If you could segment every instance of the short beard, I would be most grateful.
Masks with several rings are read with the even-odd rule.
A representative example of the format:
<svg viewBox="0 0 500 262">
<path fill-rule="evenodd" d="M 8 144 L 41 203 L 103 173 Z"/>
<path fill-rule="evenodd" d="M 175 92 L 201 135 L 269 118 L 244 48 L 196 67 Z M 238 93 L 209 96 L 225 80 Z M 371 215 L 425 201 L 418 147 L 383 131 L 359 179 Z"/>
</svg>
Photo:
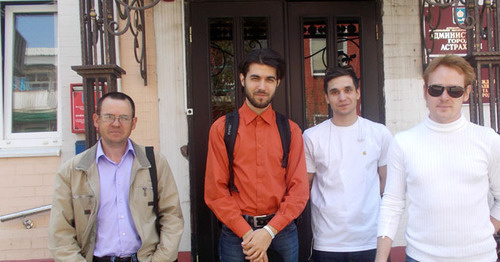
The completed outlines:
<svg viewBox="0 0 500 262">
<path fill-rule="evenodd" d="M 259 103 L 256 99 L 252 97 L 248 90 L 244 87 L 243 86 L 245 95 L 248 100 L 254 107 L 262 109 L 265 108 L 270 105 L 274 97 L 275 93 L 269 98 L 270 99 L 261 103 Z"/>
</svg>

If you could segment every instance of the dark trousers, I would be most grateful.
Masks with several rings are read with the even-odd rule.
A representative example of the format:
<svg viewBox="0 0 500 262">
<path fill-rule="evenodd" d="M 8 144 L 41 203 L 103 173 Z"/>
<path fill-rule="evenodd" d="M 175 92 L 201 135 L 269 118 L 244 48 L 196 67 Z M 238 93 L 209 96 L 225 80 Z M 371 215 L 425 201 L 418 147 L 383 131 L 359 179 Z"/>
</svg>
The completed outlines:
<svg viewBox="0 0 500 262">
<path fill-rule="evenodd" d="M 419 261 L 414 259 L 406 254 L 406 262 L 419 262 Z"/>
<path fill-rule="evenodd" d="M 361 251 L 351 252 L 327 252 L 323 251 L 313 250 L 313 261 L 316 262 L 360 262 L 375 261 L 376 249 Z"/>
</svg>

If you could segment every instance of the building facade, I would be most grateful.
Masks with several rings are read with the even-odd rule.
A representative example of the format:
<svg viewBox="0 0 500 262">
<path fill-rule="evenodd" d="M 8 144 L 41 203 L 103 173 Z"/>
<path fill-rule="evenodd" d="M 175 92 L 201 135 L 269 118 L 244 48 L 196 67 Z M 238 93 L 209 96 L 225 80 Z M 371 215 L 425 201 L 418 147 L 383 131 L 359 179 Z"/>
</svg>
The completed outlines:
<svg viewBox="0 0 500 262">
<path fill-rule="evenodd" d="M 286 82 L 278 91 L 272 108 L 288 115 L 304 129 L 329 116 L 327 106 L 321 105 L 323 94 L 321 76 L 334 64 L 352 65 L 361 78 L 361 107 L 357 110 L 363 116 L 385 124 L 394 133 L 410 128 L 424 119 L 427 113 L 423 96 L 421 75 L 423 70 L 420 1 L 402 0 L 300 2 L 296 1 L 190 1 L 163 1 L 145 12 L 147 86 L 141 74 L 140 65 L 135 61 L 133 35 L 129 32 L 116 37 L 117 64 L 127 72 L 119 80 L 118 89 L 130 95 L 136 102 L 138 125 L 131 135 L 134 142 L 159 148 L 169 161 L 181 196 L 181 204 L 185 220 L 185 231 L 180 245 L 181 261 L 213 261 L 216 250 L 217 222 L 203 202 L 203 179 L 209 126 L 217 117 L 241 105 L 243 97 L 235 77 L 235 66 L 249 48 L 272 47 L 284 55 L 288 65 Z M 51 204 L 53 178 L 60 164 L 74 156 L 86 136 L 77 129 L 81 124 L 77 98 L 82 79 L 71 67 L 82 64 L 80 29 L 80 11 L 75 1 L 40 1 L 0 0 L 3 13 L 2 50 L 2 105 L 0 112 L 0 216 L 11 214 Z M 40 212 L 0 222 L 0 261 L 46 259 L 52 257 L 47 249 L 49 212 Z M 29 36 L 49 36 L 40 44 Z M 465 106 L 463 111 L 468 116 L 469 109 Z M 405 245 L 400 238 L 396 244 Z"/>
</svg>

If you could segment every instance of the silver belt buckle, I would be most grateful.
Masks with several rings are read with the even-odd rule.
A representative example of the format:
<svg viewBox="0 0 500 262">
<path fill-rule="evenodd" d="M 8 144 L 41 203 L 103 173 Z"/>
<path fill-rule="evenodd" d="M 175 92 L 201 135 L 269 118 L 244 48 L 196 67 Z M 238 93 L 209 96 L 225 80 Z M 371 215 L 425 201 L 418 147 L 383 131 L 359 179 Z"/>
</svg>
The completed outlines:
<svg viewBox="0 0 500 262">
<path fill-rule="evenodd" d="M 259 227 L 258 223 L 258 219 L 260 218 L 264 218 L 268 216 L 266 215 L 263 215 L 259 216 L 255 216 L 253 217 L 253 221 L 254 227 Z"/>
</svg>

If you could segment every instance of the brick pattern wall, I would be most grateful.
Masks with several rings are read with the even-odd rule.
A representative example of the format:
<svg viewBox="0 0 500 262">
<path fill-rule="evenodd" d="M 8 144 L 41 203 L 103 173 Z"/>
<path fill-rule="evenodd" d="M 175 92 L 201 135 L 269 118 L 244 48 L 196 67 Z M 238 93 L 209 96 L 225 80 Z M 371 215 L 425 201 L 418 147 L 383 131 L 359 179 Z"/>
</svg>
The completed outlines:
<svg viewBox="0 0 500 262">
<path fill-rule="evenodd" d="M 159 146 L 158 109 L 158 104 L 156 70 L 156 53 L 155 38 L 153 24 L 153 10 L 149 9 L 145 11 L 146 35 L 147 74 L 147 85 L 145 86 L 143 80 L 140 75 L 139 64 L 136 62 L 134 54 L 134 39 L 130 31 L 120 36 L 119 39 L 120 46 L 119 55 L 120 59 L 119 64 L 127 73 L 122 76 L 121 87 L 121 91 L 131 96 L 136 105 L 136 116 L 138 119 L 136 127 L 132 133 L 131 138 L 136 142 L 143 145 L 148 145 Z M 121 21 L 121 29 L 125 23 Z"/>
<path fill-rule="evenodd" d="M 4 215 L 28 209 L 50 204 L 52 199 L 52 188 L 55 172 L 60 164 L 60 157 L 41 157 L 39 158 L 10 158 L 0 159 L 0 202 L 0 215 Z M 0 223 L 0 260 L 14 259 L 49 258 L 50 254 L 47 248 L 49 212 L 44 212 L 25 217 L 30 219 L 34 222 L 34 227 L 28 230 L 23 225 L 24 219 L 18 218 Z"/>
<path fill-rule="evenodd" d="M 384 74 L 385 82 L 384 89 L 386 104 L 386 124 L 390 130 L 394 133 L 407 129 L 415 125 L 425 118 L 427 112 L 423 96 L 423 80 L 421 80 L 422 69 L 420 28 L 419 9 L 418 1 L 408 0 L 388 0 L 383 2 L 383 35 L 384 47 L 383 51 L 384 63 Z"/>
</svg>

